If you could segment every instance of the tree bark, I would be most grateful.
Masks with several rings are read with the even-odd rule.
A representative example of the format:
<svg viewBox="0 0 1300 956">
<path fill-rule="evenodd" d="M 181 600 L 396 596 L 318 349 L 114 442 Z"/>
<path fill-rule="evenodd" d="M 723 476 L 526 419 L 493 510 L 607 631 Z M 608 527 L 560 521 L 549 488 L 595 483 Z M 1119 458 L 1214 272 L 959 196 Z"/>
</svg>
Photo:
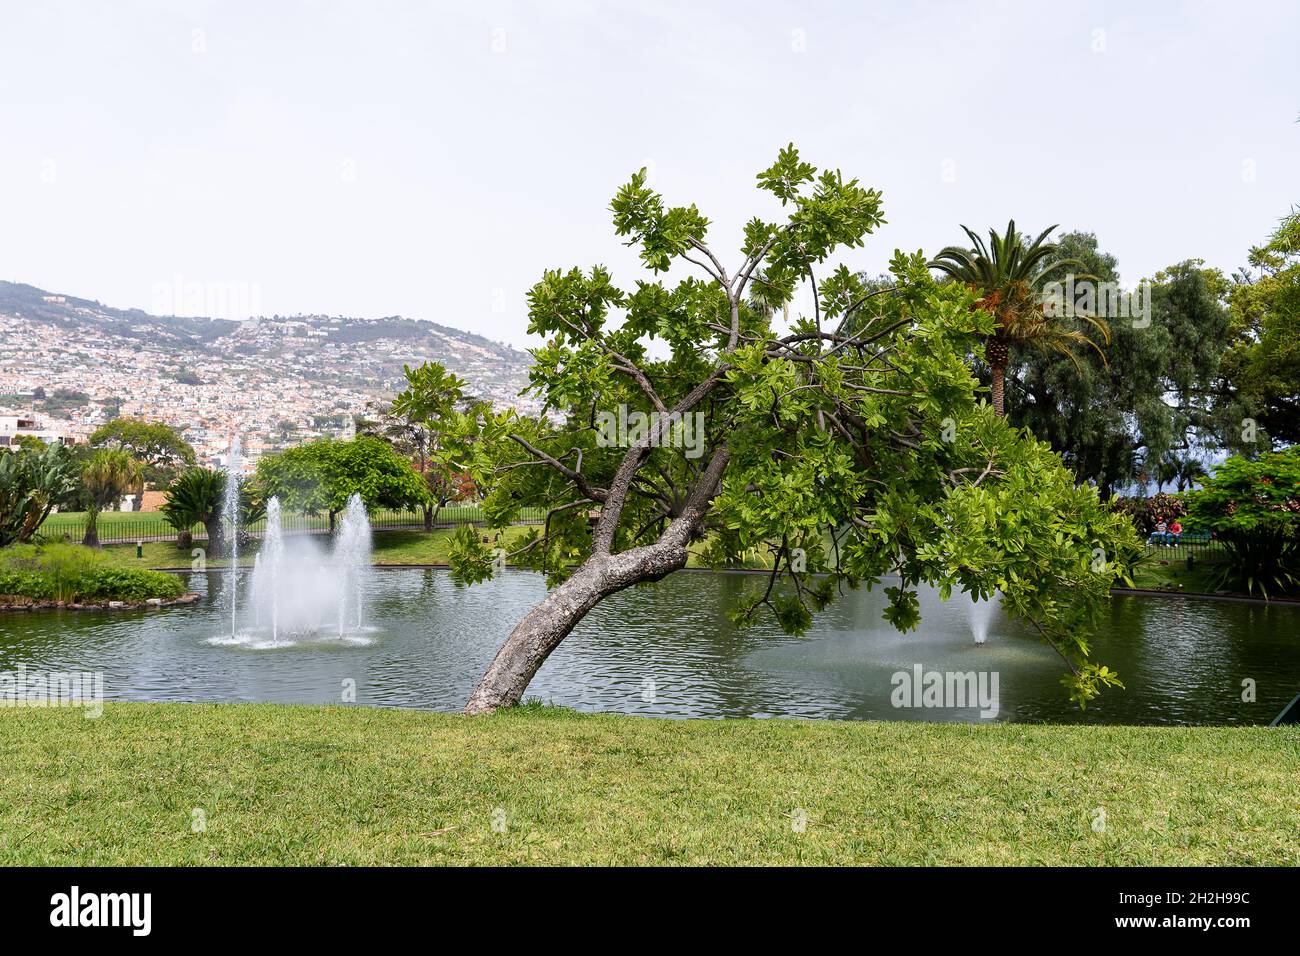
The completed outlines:
<svg viewBox="0 0 1300 956">
<path fill-rule="evenodd" d="M 611 555 L 597 549 L 570 578 L 549 593 L 511 632 L 469 698 L 464 713 L 472 715 L 489 713 L 501 707 L 518 705 L 529 683 L 550 654 L 592 608 L 604 598 L 637 583 L 658 580 L 685 566 L 688 556 L 687 544 L 699 533 L 705 513 L 718 489 L 730 455 L 726 445 L 719 447 L 693 487 L 682 510 L 656 542 Z"/>
<path fill-rule="evenodd" d="M 599 555 L 591 557 L 566 581 L 550 592 L 514 629 L 495 657 L 469 699 L 464 713 L 481 714 L 519 703 L 526 688 L 547 658 L 591 608 L 604 598 L 639 582 L 658 579 L 685 566 L 687 555 L 686 546 L 661 543 L 633 549 L 617 555 Z"/>
<path fill-rule="evenodd" d="M 224 549 L 224 545 L 221 521 L 219 517 L 205 524 L 207 535 L 207 557 L 218 557 Z"/>
<path fill-rule="evenodd" d="M 99 540 L 97 534 L 97 524 L 98 512 L 89 510 L 88 514 L 86 527 L 82 542 L 82 546 L 99 548 Z"/>
<path fill-rule="evenodd" d="M 1010 358 L 1010 343 L 1000 336 L 994 336 L 985 341 L 985 354 L 991 370 L 991 402 L 996 415 L 1000 417 L 1004 417 L 1005 376 Z"/>
<path fill-rule="evenodd" d="M 433 510 L 430 506 L 426 505 L 422 507 L 423 513 L 423 527 L 425 532 L 431 532 L 434 526 L 433 517 Z"/>
</svg>

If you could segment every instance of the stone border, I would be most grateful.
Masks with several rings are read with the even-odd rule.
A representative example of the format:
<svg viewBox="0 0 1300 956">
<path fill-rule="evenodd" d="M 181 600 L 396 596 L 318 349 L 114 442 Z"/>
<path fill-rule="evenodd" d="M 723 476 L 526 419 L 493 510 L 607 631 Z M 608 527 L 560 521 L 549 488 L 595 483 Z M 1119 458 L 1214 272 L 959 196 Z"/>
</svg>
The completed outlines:
<svg viewBox="0 0 1300 956">
<path fill-rule="evenodd" d="M 49 601 L 32 601 L 26 604 L 0 603 L 0 612 L 9 611 L 17 612 L 55 610 L 95 611 L 106 610 L 131 610 L 143 608 L 160 608 L 194 604 L 202 597 L 196 593 L 187 593 L 176 599 L 166 600 L 159 598 L 149 598 L 142 601 L 121 601 L 113 600 L 96 603 L 76 603 Z"/>
</svg>

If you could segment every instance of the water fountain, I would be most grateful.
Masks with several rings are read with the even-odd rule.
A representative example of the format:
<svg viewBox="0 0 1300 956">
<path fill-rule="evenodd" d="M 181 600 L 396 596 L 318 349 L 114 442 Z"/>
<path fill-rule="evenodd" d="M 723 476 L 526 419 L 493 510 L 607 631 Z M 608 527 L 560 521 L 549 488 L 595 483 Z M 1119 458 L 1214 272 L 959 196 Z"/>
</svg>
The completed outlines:
<svg viewBox="0 0 1300 956">
<path fill-rule="evenodd" d="M 340 638 L 345 635 L 349 609 L 358 631 L 362 628 L 364 616 L 364 598 L 366 579 L 370 572 L 371 556 L 371 531 L 365 506 L 359 495 L 353 494 L 349 499 L 339 529 L 334 549 L 334 562 L 339 584 L 338 631 Z"/>
<path fill-rule="evenodd" d="M 969 613 L 971 632 L 976 644 L 981 645 L 986 642 L 989 625 L 996 604 L 992 598 L 983 601 L 973 597 Z"/>
<path fill-rule="evenodd" d="M 226 482 L 221 516 L 229 523 L 228 537 L 231 574 L 230 600 L 231 618 L 231 638 L 235 637 L 237 633 L 238 600 L 237 596 L 240 508 L 239 480 L 242 467 L 240 438 L 236 435 L 232 437 L 225 470 Z"/>
<path fill-rule="evenodd" d="M 267 500 L 267 523 L 260 549 L 254 560 L 242 631 L 237 619 L 232 618 L 233 633 L 230 642 L 257 647 L 279 647 L 305 640 L 315 640 L 324 636 L 352 643 L 366 643 L 365 596 L 370 572 L 371 531 L 365 506 L 359 495 L 353 494 L 349 500 L 331 550 L 327 551 L 310 535 L 285 536 L 282 525 L 282 508 L 277 496 Z"/>
</svg>

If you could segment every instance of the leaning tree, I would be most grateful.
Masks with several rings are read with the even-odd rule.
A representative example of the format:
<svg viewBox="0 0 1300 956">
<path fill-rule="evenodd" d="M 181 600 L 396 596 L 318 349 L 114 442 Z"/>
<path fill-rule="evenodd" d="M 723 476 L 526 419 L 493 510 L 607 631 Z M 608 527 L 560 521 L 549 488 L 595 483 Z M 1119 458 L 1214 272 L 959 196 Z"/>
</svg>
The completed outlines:
<svg viewBox="0 0 1300 956">
<path fill-rule="evenodd" d="M 484 580 L 507 560 L 549 572 L 550 592 L 512 630 L 467 702 L 468 714 L 515 704 L 545 659 L 600 600 L 637 583 L 658 580 L 684 567 L 692 553 L 704 564 L 723 565 L 759 551 L 769 556 L 770 574 L 731 613 L 741 625 L 769 612 L 786 631 L 799 632 L 845 588 L 889 582 L 885 617 L 902 630 L 918 624 L 920 583 L 988 598 L 1001 591 L 1004 607 L 1066 659 L 1069 693 L 1082 704 L 1116 681 L 1114 672 L 1088 659 L 1088 634 L 1114 582 L 1139 548 L 1129 521 L 1102 508 L 1094 489 L 1079 486 L 1046 445 L 1013 428 L 977 398 L 978 385 L 964 359 L 995 327 L 964 284 L 935 283 L 922 254 L 894 254 L 891 282 L 866 286 L 849 268 L 826 266 L 835 249 L 858 247 L 882 220 L 880 194 L 834 171 L 816 171 L 790 147 L 757 180 L 781 210 L 776 222 L 755 218 L 745 226 L 739 264 L 730 269 L 705 238 L 709 223 L 694 206 L 669 207 L 638 172 L 612 202 L 614 224 L 653 274 L 674 272 L 673 285 L 651 276 L 625 292 L 604 268 L 547 271 L 529 294 L 530 331 L 548 339 L 534 354 L 530 385 L 547 407 L 536 420 L 505 413 L 487 420 L 471 466 L 491 524 L 502 529 L 526 506 L 546 506 L 546 523 L 512 542 L 509 555 L 469 531 L 457 536 L 451 563 L 460 579 Z M 790 303 L 807 308 L 788 328 L 776 323 Z"/>
</svg>

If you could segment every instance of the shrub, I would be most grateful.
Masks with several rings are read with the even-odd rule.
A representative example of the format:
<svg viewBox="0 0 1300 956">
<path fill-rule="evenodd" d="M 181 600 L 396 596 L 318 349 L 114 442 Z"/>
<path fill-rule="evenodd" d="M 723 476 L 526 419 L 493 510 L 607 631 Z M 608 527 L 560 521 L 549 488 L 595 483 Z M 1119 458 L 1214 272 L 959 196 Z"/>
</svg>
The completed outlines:
<svg viewBox="0 0 1300 956">
<path fill-rule="evenodd" d="M 75 602 L 93 600 L 141 601 L 150 598 L 172 599 L 181 595 L 184 589 L 181 579 L 175 575 L 143 569 L 114 567 L 106 556 L 91 549 L 75 545 L 54 544 L 41 547 L 30 545 L 14 546 L 0 550 L 0 595 L 43 601 Z"/>
<path fill-rule="evenodd" d="M 1258 589 L 1267 598 L 1269 589 L 1285 589 L 1294 586 L 1300 573 L 1300 446 L 1281 452 L 1267 454 L 1254 461 L 1235 457 L 1223 461 L 1201 490 L 1188 495 L 1190 519 L 1213 532 L 1224 544 L 1228 565 L 1225 571 L 1225 582 L 1233 582 L 1251 594 Z"/>
</svg>

